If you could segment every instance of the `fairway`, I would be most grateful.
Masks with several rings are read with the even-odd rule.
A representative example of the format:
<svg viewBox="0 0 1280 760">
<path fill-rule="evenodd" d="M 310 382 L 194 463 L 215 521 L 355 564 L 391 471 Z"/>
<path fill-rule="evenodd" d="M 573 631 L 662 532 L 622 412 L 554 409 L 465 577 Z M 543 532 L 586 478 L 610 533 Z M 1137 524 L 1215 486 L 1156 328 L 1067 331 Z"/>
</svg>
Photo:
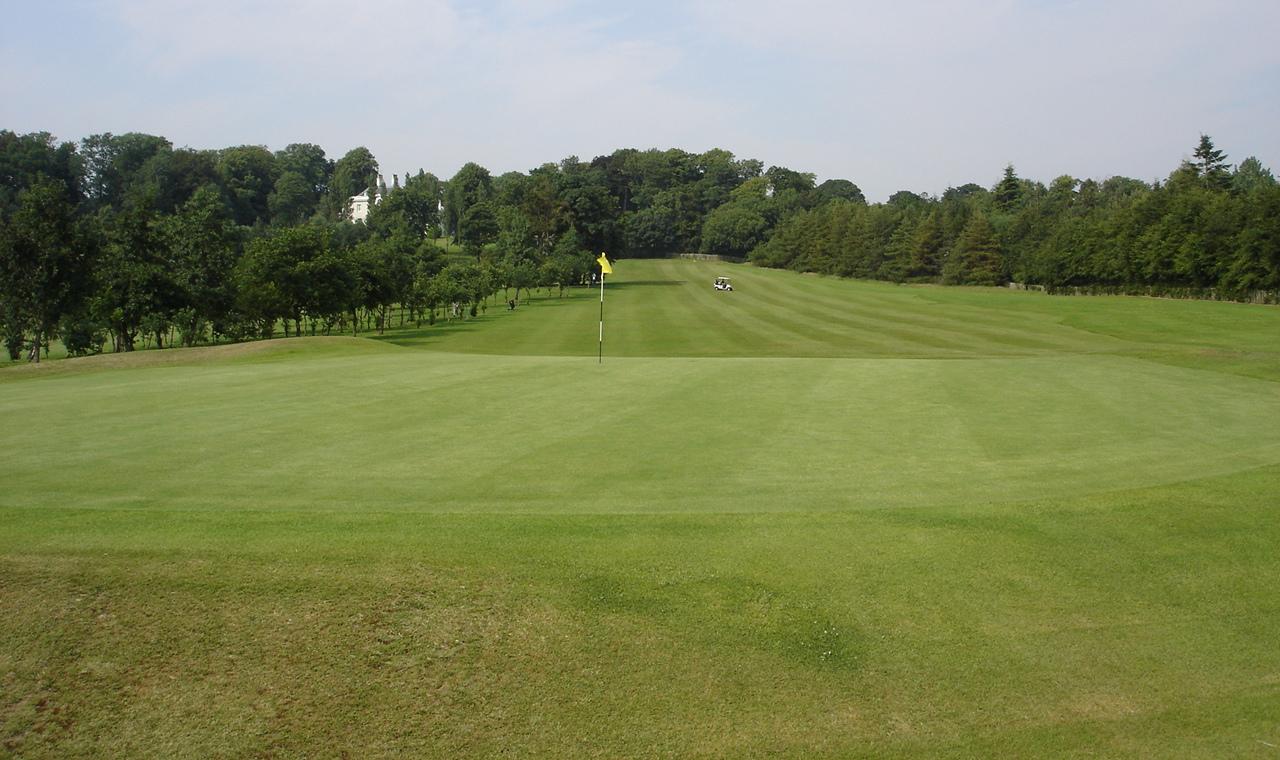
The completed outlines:
<svg viewBox="0 0 1280 760">
<path fill-rule="evenodd" d="M 1005 290 L 863 283 L 701 261 L 622 260 L 606 286 L 604 361 L 597 362 L 598 290 L 539 293 L 510 312 L 497 303 L 479 318 L 364 337 L 309 338 L 0 367 L 0 445 L 6 474 L 0 513 L 0 753 L 28 756 L 684 756 L 1268 756 L 1280 742 L 1280 521 L 1280 308 L 1131 298 L 1063 298 Z M 733 276 L 734 293 L 712 290 L 716 275 Z"/>
</svg>

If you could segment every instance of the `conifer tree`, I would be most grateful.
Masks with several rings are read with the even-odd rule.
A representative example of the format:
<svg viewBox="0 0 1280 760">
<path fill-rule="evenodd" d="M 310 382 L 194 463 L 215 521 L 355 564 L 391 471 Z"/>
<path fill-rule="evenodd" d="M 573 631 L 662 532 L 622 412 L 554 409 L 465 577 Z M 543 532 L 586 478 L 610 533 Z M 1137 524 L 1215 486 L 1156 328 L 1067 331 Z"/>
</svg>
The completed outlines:
<svg viewBox="0 0 1280 760">
<path fill-rule="evenodd" d="M 994 190 L 994 199 L 998 208 L 1004 211 L 1013 211 L 1020 205 L 1022 198 L 1022 192 L 1021 181 L 1016 175 L 1013 164 L 1008 164 L 1005 169 L 1003 177 Z"/>
<path fill-rule="evenodd" d="M 907 276 L 911 278 L 933 278 L 940 274 L 944 243 L 944 232 L 940 218 L 940 212 L 934 210 L 924 217 L 915 230 L 912 241 L 910 265 Z"/>
<path fill-rule="evenodd" d="M 885 257 L 876 275 L 878 278 L 902 283 L 907 277 L 910 267 L 914 238 L 918 222 L 914 216 L 905 216 L 897 225 L 892 234 L 886 248 Z"/>
<path fill-rule="evenodd" d="M 1230 175 L 1225 153 L 1215 148 L 1213 141 L 1208 135 L 1202 134 L 1200 138 L 1200 142 L 1194 153 L 1195 161 L 1193 165 L 1204 184 L 1213 189 L 1227 189 L 1230 184 Z"/>
<path fill-rule="evenodd" d="M 967 224 L 948 257 L 943 273 L 944 283 L 951 284 L 998 285 L 1005 282 L 999 246 L 993 229 L 985 214 L 976 212 Z"/>
</svg>

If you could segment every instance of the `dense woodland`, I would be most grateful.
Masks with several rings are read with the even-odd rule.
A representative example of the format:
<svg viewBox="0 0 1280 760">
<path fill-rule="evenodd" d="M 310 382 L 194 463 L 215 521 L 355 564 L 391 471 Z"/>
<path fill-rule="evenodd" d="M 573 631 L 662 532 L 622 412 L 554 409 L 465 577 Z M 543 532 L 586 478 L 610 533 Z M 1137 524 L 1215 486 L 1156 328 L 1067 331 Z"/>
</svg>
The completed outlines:
<svg viewBox="0 0 1280 760">
<path fill-rule="evenodd" d="M 534 288 L 563 289 L 587 281 L 600 250 L 615 258 L 697 252 L 747 258 L 758 265 L 890 281 L 996 285 L 1014 282 L 1064 292 L 1118 292 L 1274 301 L 1280 288 L 1280 188 L 1269 170 L 1252 157 L 1233 167 L 1207 136 L 1166 180 L 1152 183 L 1118 177 L 1099 182 L 1063 176 L 1046 185 L 1019 178 L 1011 165 L 991 188 L 971 183 L 934 196 L 901 190 L 883 204 L 868 204 L 855 183 L 837 178 L 817 185 L 813 174 L 736 158 L 728 151 L 620 150 L 585 163 L 573 157 L 528 171 L 495 175 L 471 162 L 446 182 L 421 170 L 384 181 L 371 151 L 358 147 L 334 162 L 315 144 L 293 144 L 275 153 L 260 145 L 211 150 L 176 149 L 163 136 L 95 134 L 75 145 L 42 133 L 0 132 L 0 327 L 10 359 L 34 358 L 59 338 L 71 354 L 287 335 L 384 330 L 392 319 L 426 322 L 478 314 L 500 290 L 516 300 Z M 348 222 L 348 198 L 365 191 L 381 197 L 364 223 Z"/>
</svg>

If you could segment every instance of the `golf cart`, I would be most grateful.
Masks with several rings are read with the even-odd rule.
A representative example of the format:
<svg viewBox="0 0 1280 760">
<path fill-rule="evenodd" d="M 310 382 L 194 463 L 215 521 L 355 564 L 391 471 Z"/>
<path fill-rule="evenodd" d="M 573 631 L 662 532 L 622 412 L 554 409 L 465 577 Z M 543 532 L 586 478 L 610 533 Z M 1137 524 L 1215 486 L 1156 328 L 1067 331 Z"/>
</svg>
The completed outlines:
<svg viewBox="0 0 1280 760">
<path fill-rule="evenodd" d="M 714 282 L 714 288 L 718 291 L 732 291 L 733 289 L 730 280 L 730 278 L 721 276 L 716 278 Z"/>
</svg>

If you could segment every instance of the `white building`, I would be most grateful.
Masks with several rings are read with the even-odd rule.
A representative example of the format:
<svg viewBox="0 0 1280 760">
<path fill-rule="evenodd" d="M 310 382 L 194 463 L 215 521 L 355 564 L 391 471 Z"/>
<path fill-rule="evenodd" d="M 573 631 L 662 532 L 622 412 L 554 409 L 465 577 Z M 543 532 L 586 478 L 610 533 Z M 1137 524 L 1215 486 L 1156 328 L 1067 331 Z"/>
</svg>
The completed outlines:
<svg viewBox="0 0 1280 760">
<path fill-rule="evenodd" d="M 366 222 L 371 206 L 368 188 L 360 194 L 350 197 L 348 203 L 348 219 L 353 222 Z M 371 205 L 378 205 L 382 199 L 382 193 L 376 190 Z M 383 183 L 381 175 L 377 186 L 382 187 Z"/>
</svg>

